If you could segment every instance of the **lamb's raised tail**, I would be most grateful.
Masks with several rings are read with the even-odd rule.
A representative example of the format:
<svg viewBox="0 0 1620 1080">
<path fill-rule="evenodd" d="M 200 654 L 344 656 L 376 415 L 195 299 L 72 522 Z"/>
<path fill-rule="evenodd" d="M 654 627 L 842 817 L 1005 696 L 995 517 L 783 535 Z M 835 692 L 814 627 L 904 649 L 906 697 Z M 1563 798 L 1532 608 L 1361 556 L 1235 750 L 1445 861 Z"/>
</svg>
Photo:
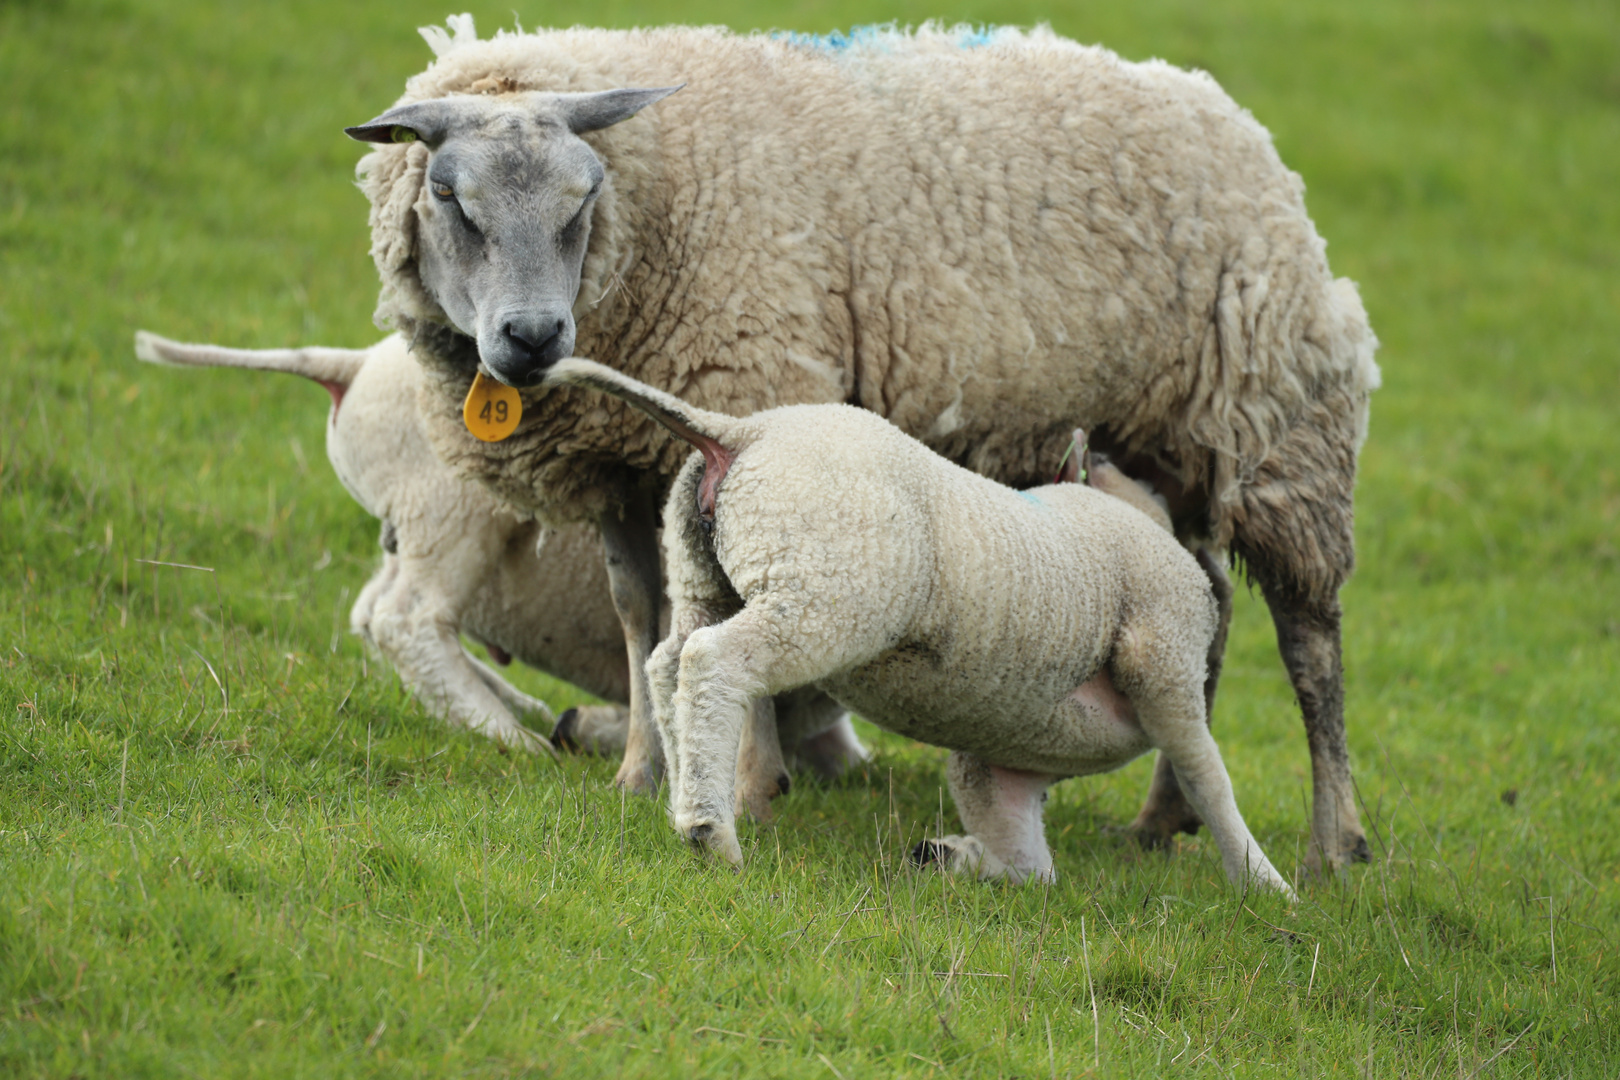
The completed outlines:
<svg viewBox="0 0 1620 1080">
<path fill-rule="evenodd" d="M 302 376 L 317 382 L 327 389 L 336 408 L 366 360 L 367 351 L 324 347 L 254 350 L 227 348 L 213 345 L 180 343 L 139 329 L 135 335 L 135 352 L 138 359 L 159 365 L 193 367 L 227 367 L 290 373 Z"/>
<path fill-rule="evenodd" d="M 596 390 L 616 397 L 641 410 L 675 435 L 701 452 L 705 461 L 705 473 L 699 492 L 699 510 L 705 518 L 712 519 L 719 485 L 741 448 L 742 428 L 737 418 L 696 408 L 675 397 L 594 361 L 572 358 L 559 361 L 546 371 L 545 385 L 567 384 Z"/>
</svg>

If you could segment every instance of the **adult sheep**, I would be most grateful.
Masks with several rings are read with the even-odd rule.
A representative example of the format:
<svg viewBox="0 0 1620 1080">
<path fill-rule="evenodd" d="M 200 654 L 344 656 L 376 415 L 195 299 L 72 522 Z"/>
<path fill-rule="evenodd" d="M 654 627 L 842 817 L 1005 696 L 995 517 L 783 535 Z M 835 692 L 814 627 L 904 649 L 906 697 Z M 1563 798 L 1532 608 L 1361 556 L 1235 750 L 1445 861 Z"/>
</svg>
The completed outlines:
<svg viewBox="0 0 1620 1080">
<path fill-rule="evenodd" d="M 390 111 L 348 133 L 380 145 L 360 163 L 382 288 L 377 321 L 407 331 L 430 374 L 421 401 L 437 452 L 526 514 L 600 523 L 633 667 L 632 734 L 620 781 L 650 788 L 658 752 L 639 669 L 652 645 L 658 600 L 654 504 L 686 452 L 638 412 L 589 396 L 525 389 L 523 422 L 505 442 L 481 443 L 464 430 L 460 408 L 477 369 L 524 389 L 561 356 L 587 355 L 703 408 L 738 415 L 793 402 L 851 402 L 878 412 L 950 459 L 1015 487 L 1049 480 L 1074 428 L 1166 495 L 1183 542 L 1237 554 L 1266 597 L 1305 721 L 1313 761 L 1312 865 L 1366 858 L 1344 736 L 1339 591 L 1353 568 L 1352 486 L 1377 371 L 1374 339 L 1353 283 L 1333 278 L 1303 202 L 1303 183 L 1280 162 L 1267 132 L 1205 75 L 1075 44 L 1046 31 L 870 30 L 844 38 L 738 35 L 714 28 L 543 31 L 478 41 L 466 16 L 425 34 L 439 56 Z M 1148 840 L 1198 825 L 1162 757 L 1136 829 Z M 678 84 L 684 90 L 624 124 Z"/>
</svg>

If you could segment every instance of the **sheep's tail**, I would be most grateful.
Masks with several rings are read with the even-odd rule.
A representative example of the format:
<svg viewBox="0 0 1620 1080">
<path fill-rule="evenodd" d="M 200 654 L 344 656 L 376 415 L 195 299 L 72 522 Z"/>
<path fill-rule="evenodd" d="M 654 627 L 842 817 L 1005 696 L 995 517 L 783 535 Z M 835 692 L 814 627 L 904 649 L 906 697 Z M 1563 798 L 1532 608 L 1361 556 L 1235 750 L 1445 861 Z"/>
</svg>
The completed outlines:
<svg viewBox="0 0 1620 1080">
<path fill-rule="evenodd" d="M 719 452 L 732 457 L 740 448 L 742 429 L 737 418 L 696 408 L 676 397 L 647 385 L 620 372 L 590 360 L 572 358 L 559 361 L 546 371 L 546 385 L 565 384 L 593 389 L 618 398 L 644 412 L 679 438 L 704 452 L 706 459 Z"/>
<path fill-rule="evenodd" d="M 303 376 L 324 385 L 337 401 L 352 383 L 365 361 L 368 351 L 322 347 L 259 350 L 233 349 L 213 345 L 180 343 L 139 329 L 135 335 L 135 354 L 140 360 L 161 365 L 191 367 L 226 367 L 289 373 Z"/>
</svg>

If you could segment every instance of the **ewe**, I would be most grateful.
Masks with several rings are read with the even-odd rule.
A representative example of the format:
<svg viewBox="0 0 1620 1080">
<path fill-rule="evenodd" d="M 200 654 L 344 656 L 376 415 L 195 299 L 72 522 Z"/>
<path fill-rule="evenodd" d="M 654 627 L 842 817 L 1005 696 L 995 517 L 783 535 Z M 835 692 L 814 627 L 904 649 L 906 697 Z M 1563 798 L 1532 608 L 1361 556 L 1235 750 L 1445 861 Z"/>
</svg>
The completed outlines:
<svg viewBox="0 0 1620 1080">
<path fill-rule="evenodd" d="M 1352 282 L 1334 279 L 1303 201 L 1303 183 L 1280 162 L 1267 132 L 1208 77 L 1155 62 L 1136 64 L 1040 30 L 866 32 L 835 40 L 733 34 L 714 29 L 540 31 L 478 41 L 467 16 L 427 34 L 439 59 L 409 82 L 399 105 L 349 134 L 379 145 L 360 163 L 382 289 L 377 318 L 407 333 L 429 374 L 423 414 L 438 455 L 522 511 L 553 521 L 596 521 L 632 661 L 631 732 L 620 781 L 650 788 L 659 762 L 640 664 L 655 642 L 660 598 L 654 508 L 685 454 L 648 419 L 614 401 L 535 391 L 548 363 L 581 353 L 705 408 L 738 416 L 789 403 L 848 402 L 877 412 L 952 461 L 1015 488 L 1049 479 L 1076 426 L 1125 470 L 1164 493 L 1181 541 L 1240 559 L 1267 599 L 1308 732 L 1314 783 L 1311 864 L 1366 858 L 1345 743 L 1338 592 L 1353 568 L 1352 499 L 1356 462 L 1377 377 L 1374 338 Z M 524 419 L 508 440 L 485 444 L 464 429 L 460 407 L 478 370 L 523 390 Z M 1163 757 L 1136 829 L 1149 842 L 1198 825 Z"/>
</svg>

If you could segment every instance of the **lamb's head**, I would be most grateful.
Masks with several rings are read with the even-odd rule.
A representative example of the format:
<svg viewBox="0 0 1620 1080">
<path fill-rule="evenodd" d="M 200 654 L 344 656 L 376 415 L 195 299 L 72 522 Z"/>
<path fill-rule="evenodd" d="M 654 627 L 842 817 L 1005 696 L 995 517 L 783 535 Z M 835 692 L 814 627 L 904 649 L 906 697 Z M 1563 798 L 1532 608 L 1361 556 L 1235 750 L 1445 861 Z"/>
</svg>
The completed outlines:
<svg viewBox="0 0 1620 1080">
<path fill-rule="evenodd" d="M 579 93 L 528 92 L 498 95 L 457 95 L 402 105 L 346 132 L 357 140 L 376 143 L 421 141 L 429 150 L 424 195 L 417 201 L 416 261 L 422 285 L 458 331 L 476 339 L 482 366 L 499 381 L 519 387 L 534 385 L 552 363 L 572 354 L 576 335 L 572 310 L 579 288 L 594 203 L 604 181 L 605 168 L 580 135 L 619 123 L 679 87 Z"/>
</svg>

